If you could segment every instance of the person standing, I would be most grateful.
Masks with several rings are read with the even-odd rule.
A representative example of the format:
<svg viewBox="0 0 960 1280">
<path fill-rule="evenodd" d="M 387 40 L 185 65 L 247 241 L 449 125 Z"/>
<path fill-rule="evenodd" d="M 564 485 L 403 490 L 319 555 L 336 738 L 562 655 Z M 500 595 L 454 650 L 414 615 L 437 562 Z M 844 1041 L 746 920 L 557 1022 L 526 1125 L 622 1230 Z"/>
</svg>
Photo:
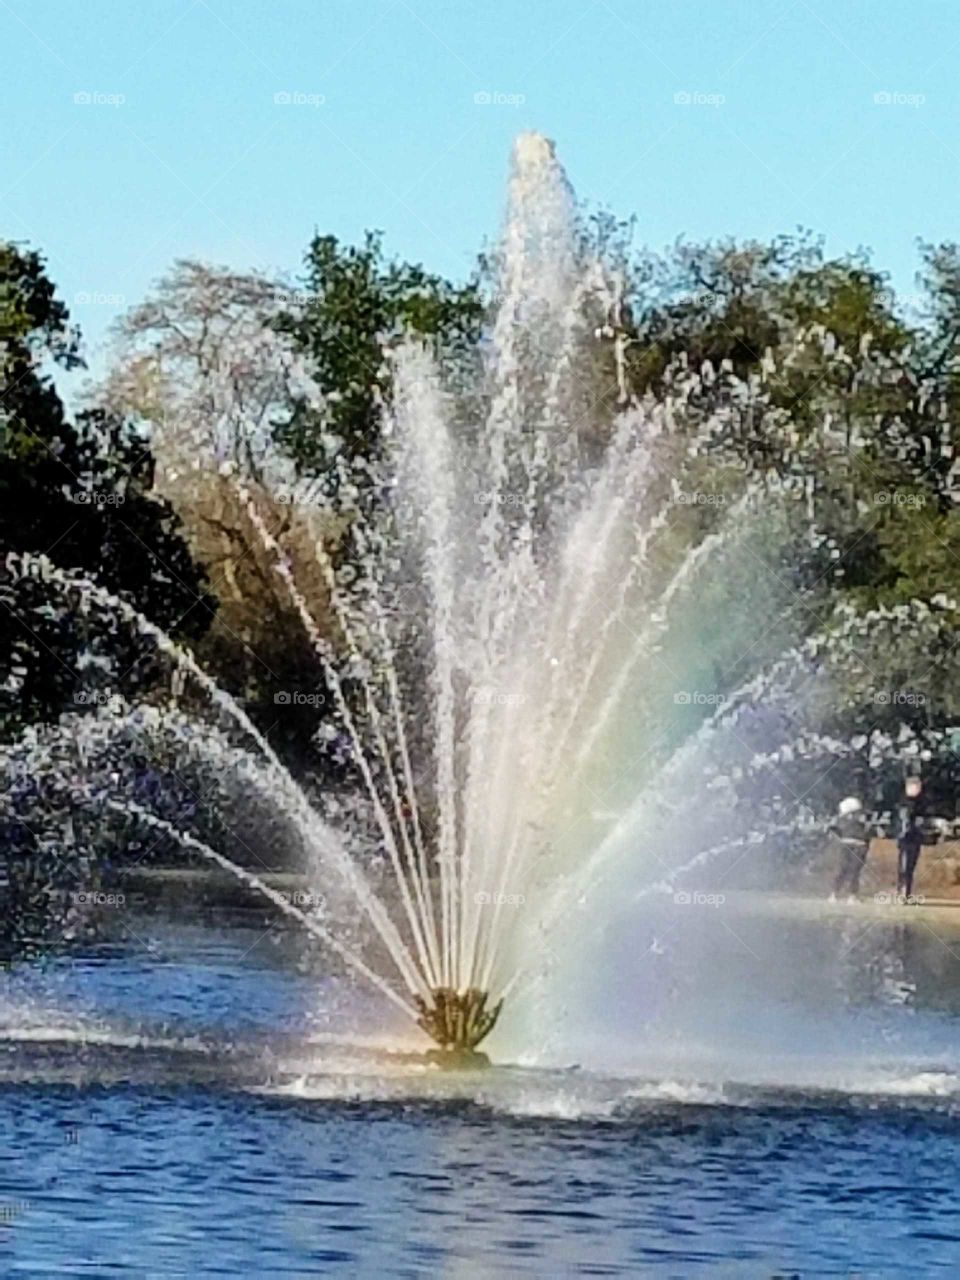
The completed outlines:
<svg viewBox="0 0 960 1280">
<path fill-rule="evenodd" d="M 912 898 L 914 877 L 922 846 L 922 822 L 924 814 L 924 802 L 922 782 L 919 777 L 911 776 L 906 779 L 903 798 L 898 813 L 898 894 L 906 900 Z"/>
<path fill-rule="evenodd" d="M 831 828 L 839 853 L 839 865 L 832 897 L 837 898 L 845 891 L 850 898 L 856 898 L 859 893 L 860 880 L 870 844 L 861 800 L 854 796 L 848 796 L 840 802 L 838 815 Z"/>
</svg>

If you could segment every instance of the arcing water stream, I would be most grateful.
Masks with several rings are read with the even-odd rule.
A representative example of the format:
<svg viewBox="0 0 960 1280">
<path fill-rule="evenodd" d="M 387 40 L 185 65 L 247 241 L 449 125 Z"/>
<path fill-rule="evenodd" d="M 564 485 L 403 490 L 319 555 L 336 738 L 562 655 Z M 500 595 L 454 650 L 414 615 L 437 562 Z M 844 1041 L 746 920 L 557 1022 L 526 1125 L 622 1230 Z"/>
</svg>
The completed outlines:
<svg viewBox="0 0 960 1280">
<path fill-rule="evenodd" d="M 748 542 L 755 530 L 785 538 L 776 489 L 725 472 L 726 491 L 692 532 L 683 498 L 709 473 L 706 447 L 726 426 L 723 414 L 691 426 L 684 393 L 698 377 L 682 375 L 675 400 L 623 404 L 622 352 L 597 336 L 619 305 L 615 280 L 580 246 L 573 196 L 549 141 L 526 134 L 516 144 L 495 316 L 483 348 L 482 415 L 470 417 L 429 352 L 408 341 L 392 352 L 394 387 L 376 517 L 357 509 L 350 533 L 349 574 L 321 540 L 314 548 L 336 625 L 325 627 L 253 486 L 237 481 L 247 515 L 311 640 L 363 801 L 362 837 L 316 807 L 235 698 L 217 685 L 185 650 L 96 582 L 59 571 L 41 556 L 11 557 L 15 570 L 57 582 L 138 632 L 209 701 L 210 717 L 185 716 L 178 708 L 123 708 L 90 720 L 80 735 L 91 758 L 132 732 L 162 738 L 275 804 L 315 860 L 333 899 L 352 902 L 364 925 L 351 928 L 293 905 L 252 872 L 122 793 L 93 798 L 231 871 L 293 916 L 447 1050 L 469 1055 L 492 1029 L 505 995 L 553 949 L 581 945 L 590 897 L 612 874 L 634 894 L 673 881 L 714 854 L 801 819 L 803 797 L 777 786 L 772 801 L 746 805 L 736 781 L 770 775 L 793 758 L 838 760 L 851 746 L 804 729 L 798 689 L 828 682 L 824 651 L 840 652 L 862 625 L 894 628 L 916 620 L 908 608 L 832 625 L 830 633 L 787 652 L 773 621 L 800 596 Z M 389 865 L 392 888 L 384 894 L 367 874 L 370 847 Z M 868 749 L 895 752 L 897 744 L 877 739 Z"/>
</svg>

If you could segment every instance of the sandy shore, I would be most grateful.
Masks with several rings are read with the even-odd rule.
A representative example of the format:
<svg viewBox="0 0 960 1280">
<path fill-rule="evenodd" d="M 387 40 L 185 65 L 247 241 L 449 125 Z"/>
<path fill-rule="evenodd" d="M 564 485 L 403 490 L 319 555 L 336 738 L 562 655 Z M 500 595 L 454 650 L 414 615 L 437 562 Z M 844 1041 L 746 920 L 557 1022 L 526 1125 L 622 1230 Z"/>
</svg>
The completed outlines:
<svg viewBox="0 0 960 1280">
<path fill-rule="evenodd" d="M 789 915 L 841 914 L 853 910 L 900 919 L 912 915 L 918 920 L 960 926 L 960 844 L 951 841 L 923 848 L 915 879 L 913 904 L 900 904 L 896 898 L 897 848 L 894 840 L 874 839 L 871 844 L 861 883 L 860 901 L 855 904 L 828 902 L 836 868 L 834 854 L 826 851 L 793 888 L 781 893 L 776 890 L 724 890 L 726 900 L 747 910 Z M 185 901 L 195 907 L 244 907 L 264 905 L 256 892 L 238 882 L 226 872 L 203 868 L 137 868 L 119 876 L 117 887 L 151 905 L 173 907 Z M 316 892 L 319 887 L 305 875 L 287 872 L 260 872 L 263 881 L 295 902 L 298 894 Z"/>
</svg>

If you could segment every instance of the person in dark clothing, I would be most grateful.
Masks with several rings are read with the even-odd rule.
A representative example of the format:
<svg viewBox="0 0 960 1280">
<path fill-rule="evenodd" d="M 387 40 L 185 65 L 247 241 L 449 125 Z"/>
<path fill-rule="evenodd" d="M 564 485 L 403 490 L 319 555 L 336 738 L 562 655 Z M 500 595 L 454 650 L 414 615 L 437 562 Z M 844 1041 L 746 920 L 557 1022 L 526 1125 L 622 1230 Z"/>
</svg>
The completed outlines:
<svg viewBox="0 0 960 1280">
<path fill-rule="evenodd" d="M 921 779 L 917 777 L 910 777 L 905 781 L 904 796 L 898 813 L 898 894 L 907 899 L 912 898 L 914 877 L 922 846 L 922 821 L 924 813 L 924 802 Z"/>
<path fill-rule="evenodd" d="M 839 857 L 839 865 L 832 896 L 837 897 L 844 893 L 855 898 L 859 893 L 860 880 L 867 856 L 869 845 L 869 838 L 861 802 L 857 797 L 848 797 L 840 802 L 838 815 L 831 828 Z"/>
</svg>

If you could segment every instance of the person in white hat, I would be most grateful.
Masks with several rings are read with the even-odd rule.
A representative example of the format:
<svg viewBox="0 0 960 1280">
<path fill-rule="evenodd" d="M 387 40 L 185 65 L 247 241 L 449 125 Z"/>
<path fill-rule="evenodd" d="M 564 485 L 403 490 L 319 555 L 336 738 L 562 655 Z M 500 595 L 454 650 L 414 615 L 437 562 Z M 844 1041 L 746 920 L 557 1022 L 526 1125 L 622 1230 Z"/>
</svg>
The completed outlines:
<svg viewBox="0 0 960 1280">
<path fill-rule="evenodd" d="M 869 839 L 861 800 L 854 796 L 847 796 L 840 803 L 837 817 L 832 825 L 832 829 L 839 853 L 839 866 L 834 885 L 833 896 L 838 897 L 844 892 L 854 901 L 859 893 L 860 880 L 869 848 Z"/>
</svg>

